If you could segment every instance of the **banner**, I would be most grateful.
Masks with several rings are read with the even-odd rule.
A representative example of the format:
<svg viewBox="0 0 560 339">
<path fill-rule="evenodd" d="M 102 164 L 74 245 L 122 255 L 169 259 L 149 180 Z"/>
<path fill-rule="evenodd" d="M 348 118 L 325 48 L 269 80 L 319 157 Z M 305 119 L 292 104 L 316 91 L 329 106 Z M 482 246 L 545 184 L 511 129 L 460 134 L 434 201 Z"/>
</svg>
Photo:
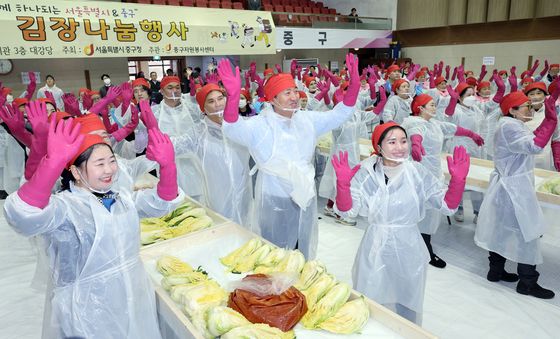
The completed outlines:
<svg viewBox="0 0 560 339">
<path fill-rule="evenodd" d="M 139 4 L 131 3 L 84 1 L 66 1 L 56 0 L 45 2 L 22 0 L 1 0 L 0 5 L 0 30 L 2 37 L 0 44 L 0 58 L 16 59 L 43 58 L 120 57 L 210 55 L 275 54 L 275 28 L 270 12 Z"/>
<path fill-rule="evenodd" d="M 388 30 L 360 30 L 338 29 L 332 29 L 285 27 L 276 27 L 276 49 L 324 49 L 359 48 L 388 48 L 392 38 L 392 31 Z"/>
</svg>

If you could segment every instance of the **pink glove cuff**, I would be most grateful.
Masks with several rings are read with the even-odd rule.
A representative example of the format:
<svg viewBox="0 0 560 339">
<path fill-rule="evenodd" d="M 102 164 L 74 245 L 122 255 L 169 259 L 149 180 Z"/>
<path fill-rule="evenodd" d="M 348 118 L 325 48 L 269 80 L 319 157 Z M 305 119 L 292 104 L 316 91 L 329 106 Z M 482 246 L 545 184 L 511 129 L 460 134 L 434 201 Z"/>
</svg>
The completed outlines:
<svg viewBox="0 0 560 339">
<path fill-rule="evenodd" d="M 51 191 L 65 166 L 64 164 L 58 164 L 49 159 L 46 155 L 41 161 L 37 168 L 37 170 L 31 179 L 20 187 L 17 192 L 19 197 L 29 205 L 43 209 L 48 205 L 51 194 Z"/>
<path fill-rule="evenodd" d="M 448 209 L 456 209 L 461 201 L 464 190 L 466 183 L 466 179 L 460 179 L 452 176 L 449 183 L 447 191 L 445 195 L 444 200 L 447 205 Z"/>
<path fill-rule="evenodd" d="M 173 162 L 164 166 L 160 166 L 160 179 L 157 185 L 157 193 L 160 198 L 164 200 L 169 201 L 174 200 L 178 195 L 177 173 L 176 164 Z"/>
<path fill-rule="evenodd" d="M 350 182 L 342 181 L 337 180 L 337 185 L 336 204 L 338 209 L 342 212 L 346 212 L 352 208 L 352 200 L 350 188 Z"/>
</svg>

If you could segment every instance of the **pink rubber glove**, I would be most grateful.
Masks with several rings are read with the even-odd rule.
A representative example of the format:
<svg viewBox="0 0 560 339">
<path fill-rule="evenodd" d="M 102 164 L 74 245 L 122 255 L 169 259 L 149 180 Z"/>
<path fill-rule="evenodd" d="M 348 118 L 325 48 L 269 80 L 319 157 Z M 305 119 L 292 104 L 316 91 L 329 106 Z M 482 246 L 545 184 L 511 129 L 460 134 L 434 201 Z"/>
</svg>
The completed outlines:
<svg viewBox="0 0 560 339">
<path fill-rule="evenodd" d="M 348 70 L 350 76 L 349 85 L 346 91 L 343 102 L 345 106 L 353 107 L 356 103 L 359 94 L 360 86 L 360 77 L 358 69 L 358 58 L 349 52 L 346 56 L 346 63 Z"/>
<path fill-rule="evenodd" d="M 102 121 L 105 127 L 106 131 L 110 134 L 118 130 L 118 126 L 116 123 L 112 124 L 111 124 L 109 116 L 109 111 L 107 107 L 104 107 L 101 112 Z"/>
<path fill-rule="evenodd" d="M 324 100 L 325 104 L 328 105 L 330 104 L 330 98 L 328 94 L 328 92 L 330 88 L 331 83 L 329 78 L 326 83 L 322 81 L 317 81 L 317 86 L 319 90 L 319 92 L 315 97 L 318 101 L 323 100 Z"/>
<path fill-rule="evenodd" d="M 418 64 L 414 65 L 413 66 L 413 67 L 408 69 L 410 70 L 406 78 L 410 81 L 414 80 L 416 74 L 420 68 L 420 65 Z"/>
<path fill-rule="evenodd" d="M 282 66 L 281 68 L 280 64 L 275 64 L 275 66 L 277 73 L 278 74 L 282 73 Z"/>
<path fill-rule="evenodd" d="M 74 116 L 78 116 L 82 114 L 81 113 L 79 109 L 79 104 L 76 98 L 73 93 L 66 93 L 62 95 L 62 100 L 64 104 L 64 108 L 66 112 Z"/>
<path fill-rule="evenodd" d="M 438 65 L 439 67 L 438 66 L 438 71 L 437 75 L 438 77 L 441 76 L 444 68 L 444 63 L 441 59 Z"/>
<path fill-rule="evenodd" d="M 370 76 L 367 80 L 370 90 L 370 99 L 375 100 L 376 100 L 376 96 L 375 85 L 377 82 L 378 81 L 376 77 L 374 76 Z"/>
<path fill-rule="evenodd" d="M 455 136 L 463 136 L 471 138 L 478 146 L 480 146 L 484 145 L 484 140 L 481 136 L 474 132 L 468 129 L 463 128 L 459 126 L 457 126 L 457 130 L 456 131 Z"/>
<path fill-rule="evenodd" d="M 387 95 L 385 90 L 384 87 L 380 87 L 380 92 L 379 90 L 380 96 L 380 101 L 378 102 L 373 110 L 373 112 L 377 115 L 381 114 L 383 111 L 384 107 L 387 102 Z M 372 91 L 375 92 L 375 91 L 376 90 Z"/>
<path fill-rule="evenodd" d="M 121 118 L 126 113 L 126 109 L 125 108 L 130 106 L 130 103 L 133 97 L 133 89 L 130 82 L 124 82 L 119 86 L 121 89 L 122 105 L 121 114 Z"/>
<path fill-rule="evenodd" d="M 422 144 L 423 138 L 421 135 L 417 134 L 410 136 L 411 144 L 412 144 L 411 149 L 411 153 L 413 160 L 419 162 L 422 160 L 422 156 L 426 154 L 425 150 Z"/>
<path fill-rule="evenodd" d="M 85 110 L 89 111 L 93 104 L 92 98 L 90 93 L 88 92 L 82 96 L 82 106 Z"/>
<path fill-rule="evenodd" d="M 553 141 L 551 144 L 551 146 L 553 157 L 554 164 L 556 171 L 560 172 L 560 141 Z"/>
<path fill-rule="evenodd" d="M 517 81 L 517 77 L 515 73 L 515 66 L 511 68 L 511 73 L 508 79 L 510 86 L 510 92 L 514 92 L 517 91 L 518 87 Z"/>
<path fill-rule="evenodd" d="M 134 131 L 138 125 L 139 121 L 139 113 L 137 107 L 134 105 L 130 105 L 131 111 L 131 118 L 130 122 L 121 128 L 111 133 L 112 137 L 118 142 L 122 141 L 124 139 L 129 135 L 134 132 Z"/>
<path fill-rule="evenodd" d="M 344 92 L 342 88 L 338 88 L 333 94 L 333 101 L 340 102 L 342 102 L 344 98 Z M 335 99 L 336 97 L 336 101 Z"/>
<path fill-rule="evenodd" d="M 10 134 L 27 147 L 30 148 L 32 141 L 32 134 L 25 129 L 25 123 L 23 113 L 19 111 L 19 108 L 12 104 L 13 105 L 7 105 L 0 107 L 0 118 L 5 122 L 8 127 Z"/>
<path fill-rule="evenodd" d="M 261 98 L 262 98 L 265 96 L 264 91 L 264 79 L 263 79 L 257 74 L 255 74 L 254 79 L 258 86 L 257 91 L 257 96 Z"/>
<path fill-rule="evenodd" d="M 480 74 L 478 80 L 479 84 L 483 80 L 487 73 L 486 65 L 482 65 L 481 68 Z"/>
<path fill-rule="evenodd" d="M 337 185 L 336 203 L 338 210 L 344 212 L 350 210 L 352 207 L 352 200 L 350 188 L 352 179 L 356 173 L 360 168 L 360 163 L 351 169 L 348 163 L 348 152 L 339 152 L 339 158 L 335 155 L 333 155 L 331 160 L 337 179 L 336 187 Z"/>
<path fill-rule="evenodd" d="M 152 110 L 150 104 L 148 100 L 140 100 L 139 104 L 141 112 L 140 118 L 148 130 L 151 129 L 155 129 L 159 130 L 159 128 L 157 120 Z"/>
<path fill-rule="evenodd" d="M 540 73 L 541 78 L 544 78 L 547 73 L 548 73 L 549 67 L 548 60 L 545 60 L 545 64 L 544 68 Z"/>
<path fill-rule="evenodd" d="M 470 158 L 463 146 L 455 147 L 453 157 L 447 156 L 448 169 L 451 177 L 448 185 L 448 189 L 445 195 L 444 200 L 449 209 L 456 209 L 462 199 L 462 197 L 466 183 L 466 178 L 469 172 Z"/>
<path fill-rule="evenodd" d="M 453 71 L 452 77 L 451 80 L 454 81 L 456 79 L 458 70 L 456 66 Z"/>
<path fill-rule="evenodd" d="M 497 74 L 499 73 L 495 73 L 492 78 L 497 86 L 497 91 L 493 98 L 493 101 L 499 104 L 500 104 L 503 99 L 503 98 L 505 91 L 505 85 L 502 78 Z"/>
<path fill-rule="evenodd" d="M 435 79 L 434 74 L 433 72 L 429 71 L 429 85 L 431 89 L 436 87 L 435 83 Z"/>
<path fill-rule="evenodd" d="M 30 179 L 37 169 L 42 159 L 47 153 L 47 144 L 49 129 L 48 115 L 45 102 L 33 101 L 26 105 L 26 112 L 29 123 L 30 122 L 33 132 L 32 140 L 30 148 L 30 152 L 27 160 L 25 166 L 24 176 L 26 180 Z"/>
<path fill-rule="evenodd" d="M 34 175 L 25 183 L 21 186 L 17 192 L 20 198 L 29 205 L 43 209 L 48 205 L 52 190 L 62 171 L 70 160 L 76 155 L 86 135 L 80 135 L 80 124 L 74 124 L 72 120 L 62 120 L 56 125 L 56 119 L 51 119 L 48 135 L 47 150 L 47 155 L 43 157 L 37 168 Z"/>
<path fill-rule="evenodd" d="M 300 66 L 298 66 L 296 70 L 297 79 L 300 81 L 302 80 L 302 67 Z"/>
<path fill-rule="evenodd" d="M 244 76 L 245 80 L 245 88 L 249 91 L 250 91 L 251 85 L 250 76 L 248 72 L 245 72 Z"/>
<path fill-rule="evenodd" d="M 465 82 L 464 66 L 462 65 L 461 64 L 458 68 L 457 73 L 457 78 L 459 82 L 460 83 Z"/>
<path fill-rule="evenodd" d="M 256 69 L 256 62 L 254 61 L 253 60 L 250 64 L 250 68 L 249 72 L 251 76 L 251 80 L 254 81 L 255 81 L 254 76 L 257 74 Z"/>
<path fill-rule="evenodd" d="M 297 63 L 296 59 L 292 59 L 290 66 L 290 72 L 293 78 L 295 79 L 296 77 Z"/>
<path fill-rule="evenodd" d="M 175 160 L 175 154 L 173 145 L 168 135 L 156 129 L 150 129 L 148 132 L 148 144 L 146 153 L 146 157 L 150 160 L 157 162 L 160 166 L 160 179 L 157 185 L 157 193 L 160 198 L 169 202 L 178 196 L 177 171 Z"/>
<path fill-rule="evenodd" d="M 26 98 L 29 100 L 31 100 L 35 91 L 36 87 L 36 77 L 34 72 L 28 72 L 28 76 L 30 81 L 26 89 L 26 94 L 25 98 Z"/>
<path fill-rule="evenodd" d="M 338 79 L 333 73 L 328 70 L 325 70 L 325 74 L 331 82 L 333 86 L 338 87 L 340 84 Z"/>
<path fill-rule="evenodd" d="M 190 96 L 195 96 L 196 94 L 195 82 L 193 77 L 191 76 L 189 79 L 189 92 Z"/>
<path fill-rule="evenodd" d="M 445 74 L 445 78 L 448 82 L 449 79 L 450 73 L 450 66 L 448 65 L 446 65 L 445 69 L 446 73 Z"/>
<path fill-rule="evenodd" d="M 118 86 L 113 86 L 109 88 L 109 89 L 106 96 L 98 101 L 97 103 L 93 104 L 89 111 L 92 113 L 99 114 L 111 103 L 119 96 L 122 94 L 122 89 Z"/>
<path fill-rule="evenodd" d="M 449 94 L 450 98 L 450 100 L 445 112 L 446 115 L 451 116 L 455 113 L 455 109 L 459 98 L 459 94 L 455 92 L 453 88 L 449 85 L 447 85 L 447 90 Z"/>
<path fill-rule="evenodd" d="M 50 91 L 45 91 L 44 93 L 46 98 L 50 100 L 54 103 L 55 103 L 55 109 L 56 107 L 56 101 L 53 95 Z"/>
<path fill-rule="evenodd" d="M 534 73 L 538 67 L 540 63 L 538 59 L 534 62 L 534 63 L 532 67 L 528 72 L 528 76 L 532 77 Z"/>
<path fill-rule="evenodd" d="M 534 140 L 535 145 L 544 148 L 549 141 L 553 134 L 556 128 L 557 124 L 557 116 L 555 108 L 555 102 L 557 98 L 553 95 L 551 95 L 545 99 L 545 118 L 533 133 L 535 135 Z"/>
<path fill-rule="evenodd" d="M 227 93 L 227 99 L 224 111 L 223 119 L 229 123 L 235 123 L 239 117 L 239 106 L 241 83 L 239 67 L 236 65 L 235 74 L 232 70 L 229 60 L 224 58 L 218 63 L 218 73 L 222 80 L 223 85 Z"/>
</svg>

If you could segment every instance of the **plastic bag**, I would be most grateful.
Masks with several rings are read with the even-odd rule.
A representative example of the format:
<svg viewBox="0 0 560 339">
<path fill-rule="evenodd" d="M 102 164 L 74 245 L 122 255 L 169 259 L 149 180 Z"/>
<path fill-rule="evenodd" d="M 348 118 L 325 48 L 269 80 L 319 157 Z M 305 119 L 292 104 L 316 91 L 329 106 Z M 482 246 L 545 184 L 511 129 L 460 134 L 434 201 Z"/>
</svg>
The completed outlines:
<svg viewBox="0 0 560 339">
<path fill-rule="evenodd" d="M 261 274 L 248 275 L 247 277 L 239 281 L 232 282 L 229 289 L 234 290 L 239 289 L 253 293 L 259 296 L 279 295 L 286 291 L 298 281 L 298 274 L 287 272 L 288 273 L 281 272 L 273 273 L 267 275 Z M 267 276 L 267 279 L 262 278 Z"/>
<path fill-rule="evenodd" d="M 263 274 L 247 275 L 242 281 L 237 284 L 237 287 L 229 296 L 228 306 L 240 313 L 248 320 L 253 323 L 265 323 L 277 328 L 285 332 L 293 328 L 299 321 L 307 311 L 307 306 L 304 295 L 291 285 L 297 280 L 285 274 L 272 275 L 268 276 Z M 268 292 L 283 291 L 278 294 Z"/>
</svg>

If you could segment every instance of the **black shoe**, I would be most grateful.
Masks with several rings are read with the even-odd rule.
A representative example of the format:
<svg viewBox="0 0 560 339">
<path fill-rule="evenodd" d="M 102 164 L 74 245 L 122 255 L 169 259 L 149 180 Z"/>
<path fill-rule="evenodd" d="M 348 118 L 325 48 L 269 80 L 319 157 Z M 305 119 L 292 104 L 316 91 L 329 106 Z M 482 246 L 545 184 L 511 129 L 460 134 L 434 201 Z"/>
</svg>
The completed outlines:
<svg viewBox="0 0 560 339">
<path fill-rule="evenodd" d="M 504 271 L 500 273 L 496 273 L 495 271 L 489 271 L 487 275 L 487 280 L 493 282 L 503 281 L 508 282 L 515 282 L 519 280 L 519 278 L 517 274 L 511 273 Z"/>
<path fill-rule="evenodd" d="M 554 298 L 555 294 L 552 290 L 546 289 L 542 287 L 536 283 L 529 287 L 521 282 L 519 282 L 516 289 L 518 293 L 525 295 L 529 295 L 542 299 L 550 299 Z"/>
<path fill-rule="evenodd" d="M 435 254 L 434 257 L 430 260 L 429 264 L 437 268 L 442 268 L 446 267 L 446 262 L 437 256 Z"/>
</svg>

